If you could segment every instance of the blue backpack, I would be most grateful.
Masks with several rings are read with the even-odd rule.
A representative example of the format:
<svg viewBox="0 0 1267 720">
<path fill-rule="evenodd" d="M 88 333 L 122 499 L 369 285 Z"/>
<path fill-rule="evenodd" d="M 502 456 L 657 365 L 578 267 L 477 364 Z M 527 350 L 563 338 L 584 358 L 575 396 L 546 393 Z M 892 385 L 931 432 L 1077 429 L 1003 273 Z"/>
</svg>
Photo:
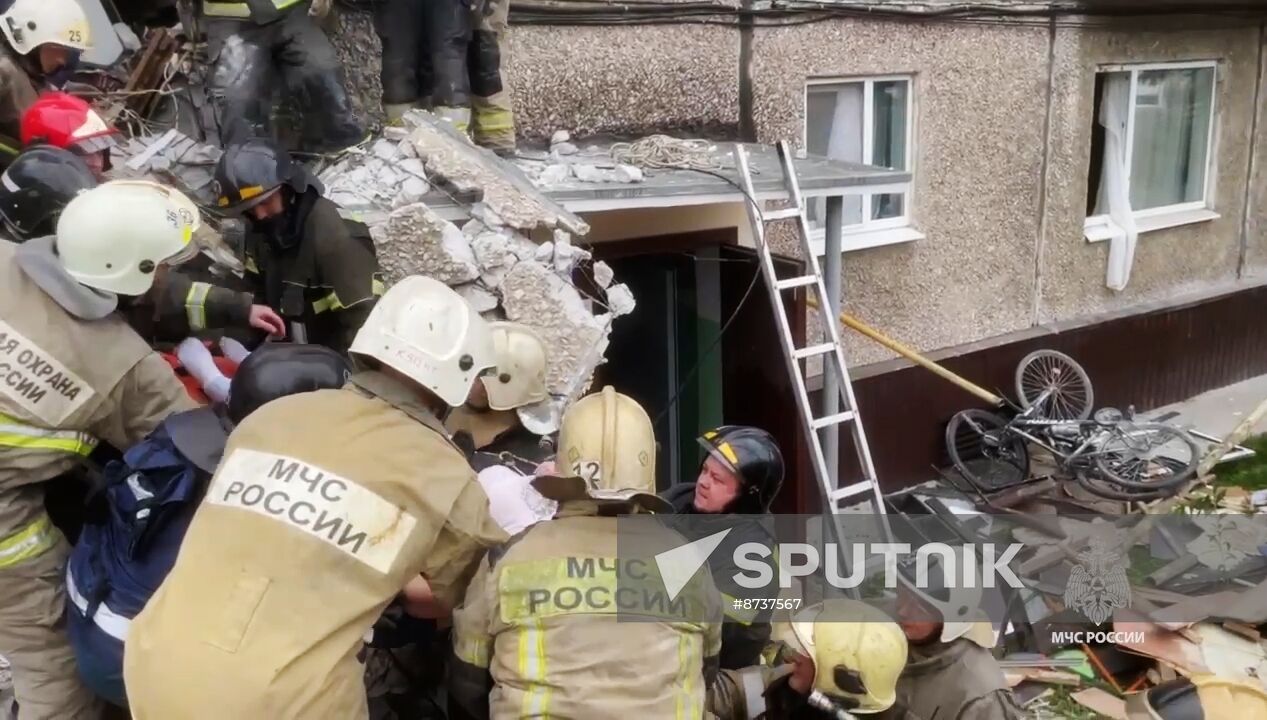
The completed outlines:
<svg viewBox="0 0 1267 720">
<path fill-rule="evenodd" d="M 182 541 L 207 485 L 209 476 L 177 450 L 164 423 L 146 439 L 106 466 L 104 495 L 109 507 L 104 522 L 86 525 L 69 559 L 67 574 L 68 633 L 77 658 L 80 676 L 89 688 L 114 704 L 127 707 L 122 677 L 123 648 L 130 622 L 142 609 L 173 567 Z"/>
</svg>

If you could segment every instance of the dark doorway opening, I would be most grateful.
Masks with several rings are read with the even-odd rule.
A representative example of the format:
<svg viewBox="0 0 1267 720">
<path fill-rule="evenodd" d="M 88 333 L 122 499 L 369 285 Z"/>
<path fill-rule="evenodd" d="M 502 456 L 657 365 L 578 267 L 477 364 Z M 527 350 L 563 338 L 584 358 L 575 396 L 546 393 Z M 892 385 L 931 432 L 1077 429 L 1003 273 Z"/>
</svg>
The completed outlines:
<svg viewBox="0 0 1267 720">
<path fill-rule="evenodd" d="M 734 245 L 734 230 L 649 238 L 594 247 L 595 256 L 612 265 L 617 281 L 628 284 L 638 304 L 633 314 L 617 319 L 600 379 L 639 401 L 656 424 L 658 488 L 662 490 L 675 483 L 695 481 L 704 453 L 695 440 L 702 431 L 723 424 L 747 424 L 766 428 L 782 446 L 789 470 L 774 509 L 794 513 L 806 503 L 802 469 L 806 466 L 799 436 L 795 402 L 779 343 L 769 298 L 754 251 Z M 803 299 L 788 304 L 799 317 L 791 318 L 793 327 L 804 327 Z M 800 262 L 780 259 L 780 274 L 795 274 Z"/>
</svg>

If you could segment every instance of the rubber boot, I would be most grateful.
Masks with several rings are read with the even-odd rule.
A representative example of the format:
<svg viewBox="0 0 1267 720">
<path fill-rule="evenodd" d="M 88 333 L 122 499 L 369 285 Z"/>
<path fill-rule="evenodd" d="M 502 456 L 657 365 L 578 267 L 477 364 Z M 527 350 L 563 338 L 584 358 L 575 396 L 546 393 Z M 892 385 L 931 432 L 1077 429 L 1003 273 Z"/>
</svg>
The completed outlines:
<svg viewBox="0 0 1267 720">
<path fill-rule="evenodd" d="M 383 107 L 388 123 L 392 125 L 399 125 L 405 113 L 414 108 L 414 103 L 384 103 Z"/>
<path fill-rule="evenodd" d="M 441 107 L 437 107 L 434 111 L 435 115 L 440 119 L 450 123 L 461 133 L 469 136 L 469 132 L 471 116 L 470 108 Z"/>
</svg>

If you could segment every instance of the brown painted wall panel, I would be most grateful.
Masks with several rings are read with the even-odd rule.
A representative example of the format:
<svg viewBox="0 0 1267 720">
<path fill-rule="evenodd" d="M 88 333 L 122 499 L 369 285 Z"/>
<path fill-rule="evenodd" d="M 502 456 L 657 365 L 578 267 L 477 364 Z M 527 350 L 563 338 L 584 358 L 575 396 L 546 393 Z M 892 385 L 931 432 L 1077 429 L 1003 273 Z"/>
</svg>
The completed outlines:
<svg viewBox="0 0 1267 720">
<path fill-rule="evenodd" d="M 1048 347 L 1069 354 L 1085 367 L 1093 382 L 1096 407 L 1134 405 L 1137 411 L 1145 411 L 1197 395 L 1205 391 L 1267 373 L 1267 287 L 1260 287 L 1189 305 L 1114 320 L 1061 333 L 1053 333 L 944 360 L 945 367 L 988 389 L 1012 398 L 1016 365 L 1031 351 Z M 889 492 L 937 477 L 930 467 L 946 465 L 943 435 L 946 421 L 960 409 L 985 406 L 980 400 L 921 368 L 912 367 L 858 380 L 855 389 L 882 487 Z M 843 433 L 841 457 L 852 461 L 853 453 L 847 451 L 847 431 Z M 846 469 L 849 478 L 857 478 L 857 467 Z"/>
</svg>

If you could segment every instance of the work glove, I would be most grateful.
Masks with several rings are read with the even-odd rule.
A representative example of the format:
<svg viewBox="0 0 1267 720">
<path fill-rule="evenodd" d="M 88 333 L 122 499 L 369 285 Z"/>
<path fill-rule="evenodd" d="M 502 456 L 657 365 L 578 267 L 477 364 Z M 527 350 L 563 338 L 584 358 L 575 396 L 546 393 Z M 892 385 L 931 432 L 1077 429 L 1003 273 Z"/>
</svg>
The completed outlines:
<svg viewBox="0 0 1267 720">
<path fill-rule="evenodd" d="M 320 20 L 325 18 L 330 12 L 332 5 L 332 0 L 312 0 L 309 10 L 309 15 Z"/>
</svg>

